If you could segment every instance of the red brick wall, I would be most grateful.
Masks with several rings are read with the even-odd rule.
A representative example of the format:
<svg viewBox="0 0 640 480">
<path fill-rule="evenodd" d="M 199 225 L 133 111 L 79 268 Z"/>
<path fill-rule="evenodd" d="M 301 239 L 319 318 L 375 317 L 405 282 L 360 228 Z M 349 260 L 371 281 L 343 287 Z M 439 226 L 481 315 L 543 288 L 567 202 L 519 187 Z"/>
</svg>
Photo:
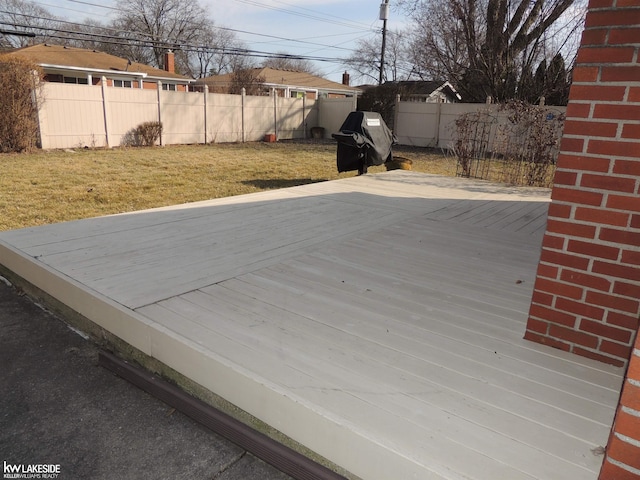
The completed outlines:
<svg viewBox="0 0 640 480">
<path fill-rule="evenodd" d="M 620 366 L 627 365 L 639 327 L 640 305 L 640 4 L 640 0 L 591 0 L 574 75 L 548 219 L 525 338 Z"/>
<path fill-rule="evenodd" d="M 636 341 L 635 349 L 630 361 L 626 380 L 623 386 L 621 398 L 612 432 L 609 440 L 605 458 L 600 475 L 599 480 L 636 480 L 640 479 L 640 335 Z"/>
<path fill-rule="evenodd" d="M 591 0 L 574 75 L 548 219 L 525 338 L 616 365 L 628 368 L 599 480 L 640 480 L 640 338 L 638 334 L 640 308 L 640 0 Z"/>
</svg>

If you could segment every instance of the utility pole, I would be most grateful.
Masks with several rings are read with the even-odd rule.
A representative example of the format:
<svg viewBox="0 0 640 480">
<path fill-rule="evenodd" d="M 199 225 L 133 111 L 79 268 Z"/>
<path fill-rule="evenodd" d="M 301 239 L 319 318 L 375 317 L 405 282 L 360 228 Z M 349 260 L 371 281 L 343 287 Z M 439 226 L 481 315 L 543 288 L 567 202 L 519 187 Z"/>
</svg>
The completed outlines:
<svg viewBox="0 0 640 480">
<path fill-rule="evenodd" d="M 379 79 L 379 85 L 381 85 L 383 81 L 384 64 L 386 44 L 387 22 L 389 14 L 389 0 L 385 0 L 380 6 L 380 13 L 379 18 L 383 21 L 382 38 L 382 42 L 380 62 Z"/>
</svg>

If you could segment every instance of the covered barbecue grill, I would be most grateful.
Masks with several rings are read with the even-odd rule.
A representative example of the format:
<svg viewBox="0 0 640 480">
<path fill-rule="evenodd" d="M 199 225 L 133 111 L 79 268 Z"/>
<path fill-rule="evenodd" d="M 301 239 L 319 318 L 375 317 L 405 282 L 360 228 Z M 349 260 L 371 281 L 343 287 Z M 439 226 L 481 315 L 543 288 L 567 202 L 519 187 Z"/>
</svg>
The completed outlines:
<svg viewBox="0 0 640 480">
<path fill-rule="evenodd" d="M 368 167 L 382 164 L 392 160 L 392 145 L 396 140 L 379 113 L 373 112 L 355 111 L 350 113 L 342 125 L 339 133 L 332 134 L 333 138 L 337 140 L 337 167 L 339 172 L 358 170 L 359 174 L 366 173 Z"/>
</svg>

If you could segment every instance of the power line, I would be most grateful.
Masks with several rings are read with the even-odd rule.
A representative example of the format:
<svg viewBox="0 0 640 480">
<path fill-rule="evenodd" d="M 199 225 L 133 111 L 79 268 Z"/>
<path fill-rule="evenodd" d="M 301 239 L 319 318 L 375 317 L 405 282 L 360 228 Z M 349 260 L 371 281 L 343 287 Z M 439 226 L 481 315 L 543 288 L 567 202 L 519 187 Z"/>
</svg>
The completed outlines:
<svg viewBox="0 0 640 480">
<path fill-rule="evenodd" d="M 308 14 L 306 13 L 268 5 L 252 0 L 236 0 L 237 2 L 279 12 L 323 22 L 351 28 L 368 29 L 366 30 L 376 31 L 376 30 L 367 25 L 359 24 L 355 22 L 345 21 L 343 18 L 332 15 L 322 13 L 301 7 L 295 7 L 304 10 L 314 12 L 314 14 Z M 336 18 L 336 21 L 329 18 L 324 18 L 318 15 Z M 289 5 L 284 2 L 275 1 L 278 3 Z"/>
<path fill-rule="evenodd" d="M 236 29 L 228 27 L 214 26 L 214 28 L 225 31 L 242 34 L 262 37 L 305 45 L 307 45 L 324 48 L 330 48 L 338 50 L 353 51 L 353 49 L 307 41 L 299 39 L 290 38 L 267 34 L 258 33 L 245 30 Z M 20 15 L 24 17 L 33 18 L 40 20 L 51 21 L 56 21 L 61 23 L 77 25 L 78 26 L 85 26 L 84 24 L 49 18 L 24 14 L 13 13 L 16 15 Z M 104 8 L 125 13 L 127 12 L 121 8 L 111 7 L 107 7 L 93 3 L 79 0 L 67 0 L 75 3 Z M 98 26 L 102 29 L 125 33 L 131 33 L 143 35 L 147 35 L 146 33 L 133 31 L 125 32 L 121 30 L 114 29 L 104 26 Z M 357 33 L 362 33 L 362 29 L 360 32 L 354 32 Z M 1 12 L 4 13 L 11 13 L 9 12 Z"/>
<path fill-rule="evenodd" d="M 16 36 L 25 37 L 34 37 L 37 35 L 36 34 L 32 32 L 28 32 L 11 30 L 0 29 L 0 34 Z"/>
<path fill-rule="evenodd" d="M 334 15 L 320 12 L 307 8 L 294 5 L 278 0 L 271 0 L 277 3 L 289 6 L 300 10 L 304 10 L 328 17 L 332 17 L 344 21 L 345 18 Z M 355 26 L 360 26 L 369 30 L 372 29 L 371 25 L 367 25 L 358 22 L 348 21 Z"/>
<path fill-rule="evenodd" d="M 108 9 L 116 11 L 121 11 L 121 9 L 119 8 L 105 5 L 101 5 L 89 2 L 78 0 L 67 0 L 67 1 L 80 4 Z"/>
<path fill-rule="evenodd" d="M 10 22 L 0 21 L 0 24 L 12 26 L 16 28 L 27 28 L 45 31 L 53 31 L 53 34 L 47 34 L 46 37 L 69 40 L 88 41 L 93 40 L 108 44 L 148 47 L 160 47 L 178 49 L 187 52 L 200 52 L 223 53 L 252 57 L 265 58 L 276 58 L 298 60 L 305 60 L 323 62 L 342 62 L 342 59 L 326 57 L 283 54 L 274 54 L 270 52 L 232 47 L 215 47 L 171 42 L 164 40 L 141 39 L 135 38 L 124 38 L 111 35 L 106 35 L 97 33 L 81 32 L 50 27 L 42 27 L 44 26 L 33 27 L 29 25 Z M 59 35 L 61 33 L 67 36 Z"/>
<path fill-rule="evenodd" d="M 325 48 L 332 48 L 342 50 L 352 51 L 351 49 L 323 44 L 313 42 L 309 42 L 302 40 L 276 36 L 267 34 L 260 34 L 252 32 L 246 31 L 225 27 L 217 27 L 218 29 L 223 30 L 230 31 L 236 33 L 240 33 L 259 36 L 264 37 L 285 41 L 308 45 L 317 46 Z"/>
<path fill-rule="evenodd" d="M 40 2 L 33 2 L 40 6 L 53 8 L 65 10 L 65 11 L 78 13 L 87 15 L 85 14 L 88 12 L 81 10 L 75 9 L 58 5 L 54 5 L 46 3 Z M 23 15 L 25 14 L 21 14 L 19 15 Z"/>
<path fill-rule="evenodd" d="M 44 27 L 33 25 L 17 25 L 21 28 L 49 32 L 39 36 L 70 41 L 93 41 L 108 44 L 155 48 L 160 47 L 178 49 L 188 52 L 230 54 L 249 57 L 266 58 L 276 58 L 345 64 L 344 58 L 310 55 L 320 50 L 329 48 L 352 53 L 356 50 L 340 46 L 347 41 L 333 45 L 328 45 L 303 39 L 296 39 L 225 27 L 213 26 L 216 30 L 227 31 L 238 34 L 249 35 L 314 47 L 318 47 L 305 54 L 292 54 L 274 53 L 260 50 L 237 47 L 213 47 L 206 45 L 199 45 L 171 42 L 165 39 L 155 40 L 150 39 L 148 33 L 133 31 L 125 31 L 101 25 L 88 25 L 76 22 L 14 12 L 0 11 L 0 15 L 3 13 L 29 19 L 48 22 L 56 22 L 58 28 Z M 371 32 L 376 30 L 368 26 L 364 30 L 362 24 L 323 19 L 315 15 L 303 14 L 309 18 L 361 29 L 355 33 Z M 70 2 L 125 13 L 125 9 L 95 3 L 83 0 L 66 0 Z M 94 33 L 59 28 L 60 25 L 68 25 L 82 29 L 92 29 Z M 276 10 L 294 14 L 299 13 L 280 8 Z M 319 38 L 339 36 L 352 34 L 325 35 Z M 245 3 L 252 4 L 251 0 L 237 0 Z M 312 12 L 313 10 L 296 7 Z M 276 2 L 285 5 L 289 5 L 284 2 Z"/>
</svg>

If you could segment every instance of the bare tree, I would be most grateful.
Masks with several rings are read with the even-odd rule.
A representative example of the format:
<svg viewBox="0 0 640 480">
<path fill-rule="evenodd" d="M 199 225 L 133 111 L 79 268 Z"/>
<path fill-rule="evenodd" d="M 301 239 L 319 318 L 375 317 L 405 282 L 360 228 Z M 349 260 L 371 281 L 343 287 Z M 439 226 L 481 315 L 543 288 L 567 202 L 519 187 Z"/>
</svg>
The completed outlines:
<svg viewBox="0 0 640 480">
<path fill-rule="evenodd" d="M 366 82 L 378 83 L 380 70 L 381 46 L 382 40 L 379 36 L 374 38 L 359 40 L 353 53 L 346 59 L 345 64 L 354 74 L 353 76 Z M 383 70 L 383 81 L 394 81 L 408 79 L 413 75 L 413 66 L 410 61 L 408 46 L 404 39 L 405 35 L 398 31 L 388 31 L 385 52 L 385 64 Z"/>
<path fill-rule="evenodd" d="M 228 93 L 233 94 L 240 94 L 243 88 L 244 88 L 247 95 L 263 95 L 263 86 L 266 79 L 258 74 L 259 70 L 252 68 L 238 68 L 233 71 Z"/>
<path fill-rule="evenodd" d="M 468 53 L 465 36 L 460 21 L 456 21 L 452 2 L 444 1 L 438 3 L 434 2 L 421 6 L 419 13 L 415 13 L 413 25 L 407 33 L 408 57 L 413 65 L 418 76 L 425 80 L 439 79 L 447 80 L 459 85 L 461 79 L 469 64 Z"/>
<path fill-rule="evenodd" d="M 265 67 L 280 70 L 285 70 L 308 73 L 314 75 L 318 75 L 318 69 L 308 60 L 296 57 L 285 52 L 279 52 L 262 62 L 262 66 Z"/>
<path fill-rule="evenodd" d="M 159 68 L 163 68 L 164 54 L 167 49 L 177 49 L 182 45 L 195 45 L 212 25 L 203 8 L 198 4 L 197 0 L 141 0 L 134 2 L 127 0 L 118 0 L 118 6 L 121 12 L 111 26 L 120 31 L 128 38 L 135 38 L 151 47 L 143 53 L 134 50 L 127 56 L 134 60 L 150 64 Z M 177 55 L 176 62 L 184 70 L 185 59 Z"/>
<path fill-rule="evenodd" d="M 247 54 L 246 46 L 237 39 L 233 31 L 217 27 L 196 0 L 142 0 L 135 2 L 120 0 L 120 15 L 107 25 L 87 18 L 82 24 L 59 21 L 45 9 L 27 0 L 0 0 L 0 25 L 21 32 L 38 34 L 38 41 L 47 40 L 55 43 L 102 51 L 137 62 L 164 68 L 164 53 L 170 48 L 176 55 L 176 67 L 179 72 L 194 78 L 230 72 L 238 65 L 249 66 L 243 57 Z M 0 47 L 15 47 L 28 45 L 28 37 L 0 35 Z M 55 32 L 55 38 L 49 39 L 49 32 Z"/>
<path fill-rule="evenodd" d="M 88 18 L 82 23 L 64 24 L 64 29 L 59 32 L 60 36 L 58 42 L 68 46 L 88 49 L 102 51 L 106 53 L 112 53 L 118 50 L 118 44 L 127 42 L 117 38 L 118 32 L 110 29 L 99 21 Z"/>
<path fill-rule="evenodd" d="M 52 31 L 51 28 L 55 28 L 57 24 L 55 17 L 46 9 L 28 0 L 0 0 L 0 27 L 5 30 L 10 31 L 15 31 L 22 34 L 34 34 L 38 36 L 38 42 L 47 41 Z M 0 34 L 0 47 L 7 48 L 14 48 L 26 46 L 34 42 L 33 37 L 18 35 Z"/>
<path fill-rule="evenodd" d="M 118 47 L 119 54 L 136 61 L 163 68 L 164 54 L 168 48 L 175 52 L 176 68 L 182 74 L 196 78 L 233 71 L 234 65 L 238 63 L 237 57 L 246 55 L 245 45 L 236 38 L 235 33 L 228 29 L 216 27 L 214 22 L 196 0 L 141 0 L 134 2 L 119 0 L 119 4 L 122 13 L 109 25 L 120 32 L 123 37 L 136 41 Z"/>
<path fill-rule="evenodd" d="M 400 5 L 411 11 L 415 21 L 411 36 L 413 58 L 426 75 L 446 75 L 446 79 L 454 82 L 467 101 L 483 101 L 488 95 L 499 101 L 515 97 L 519 83 L 525 76 L 522 72 L 533 70 L 533 66 L 544 58 L 553 58 L 558 51 L 549 51 L 553 48 L 546 34 L 553 31 L 559 32 L 558 23 L 568 22 L 576 18 L 575 9 L 570 17 L 563 14 L 577 5 L 576 0 L 402 0 Z"/>
<path fill-rule="evenodd" d="M 194 78 L 200 78 L 212 75 L 217 75 L 232 72 L 235 66 L 239 63 L 238 57 L 243 57 L 246 53 L 246 48 L 245 44 L 237 39 L 234 33 L 226 29 L 217 28 L 212 26 L 206 26 L 198 40 L 198 46 L 189 50 L 187 62 L 188 70 L 186 74 Z"/>
</svg>

